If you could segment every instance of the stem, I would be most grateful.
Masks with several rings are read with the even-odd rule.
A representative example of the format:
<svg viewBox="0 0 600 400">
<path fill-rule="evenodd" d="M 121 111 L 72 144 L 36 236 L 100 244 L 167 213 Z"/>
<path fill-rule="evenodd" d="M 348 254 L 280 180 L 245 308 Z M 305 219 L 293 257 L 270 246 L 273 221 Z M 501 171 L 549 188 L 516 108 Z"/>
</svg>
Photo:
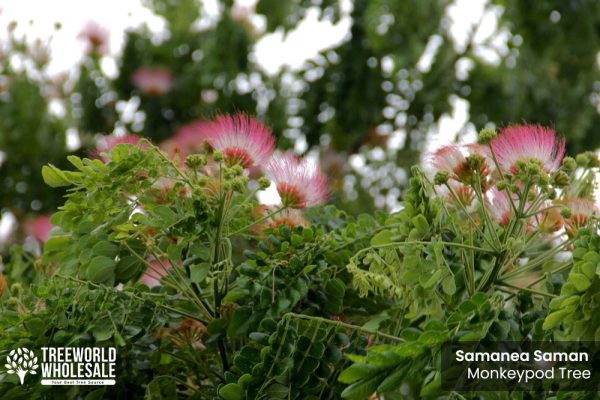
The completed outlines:
<svg viewBox="0 0 600 400">
<path fill-rule="evenodd" d="M 530 288 L 531 287 L 523 287 L 506 282 L 502 281 L 499 281 L 498 284 L 502 286 L 512 288 L 514 289 L 526 291 L 531 293 L 553 298 L 558 296 L 554 294 L 549 293 Z"/>
<path fill-rule="evenodd" d="M 494 238 L 497 245 L 500 245 L 500 239 L 496 230 L 487 211 L 487 206 L 486 208 L 482 193 L 481 181 L 482 177 L 480 175 L 478 171 L 476 171 L 476 180 L 477 184 L 475 188 L 475 193 L 479 201 L 482 206 L 481 209 L 484 215 L 485 220 L 490 229 L 493 233 Z"/>
<path fill-rule="evenodd" d="M 407 241 L 405 242 L 395 242 L 379 245 L 373 245 L 363 249 L 359 250 L 352 258 L 353 259 L 357 258 L 361 254 L 373 249 L 387 248 L 390 247 L 406 245 L 422 244 L 425 245 L 433 243 L 429 241 Z M 494 251 L 466 244 L 460 243 L 449 242 L 441 241 L 437 242 L 445 245 L 474 250 L 481 252 L 493 254 L 495 253 Z"/>
<path fill-rule="evenodd" d="M 496 169 L 499 173 L 501 178 L 501 180 L 505 181 L 506 180 L 503 172 L 496 157 L 495 153 L 491 145 L 491 143 L 488 143 L 488 145 L 492 159 L 495 165 Z M 510 191 L 507 186 L 505 189 L 509 199 L 509 203 L 510 203 L 512 208 L 516 215 L 517 209 L 512 198 Z"/>
<path fill-rule="evenodd" d="M 190 314 L 185 311 L 159 303 L 153 302 L 155 304 L 159 307 L 172 312 L 176 313 L 207 325 L 208 321 L 201 319 L 196 315 Z M 94 283 L 94 282 L 82 280 L 74 277 L 58 274 L 56 276 L 79 283 L 84 284 L 90 285 L 96 288 L 100 288 L 102 286 Z M 135 298 L 142 301 L 146 301 L 147 299 L 136 294 L 128 291 L 121 291 L 120 293 L 126 294 L 132 298 Z M 146 296 L 159 295 L 161 294 L 145 293 Z"/>
<path fill-rule="evenodd" d="M 541 255 L 541 256 L 527 263 L 513 272 L 508 273 L 503 275 L 500 279 L 507 279 L 517 275 L 519 275 L 532 269 L 542 264 L 549 259 L 553 257 L 561 251 L 567 246 L 575 240 L 573 239 L 569 239 L 550 251 Z"/>
<path fill-rule="evenodd" d="M 400 342 L 405 342 L 404 339 L 377 331 L 371 331 L 363 328 L 359 326 L 346 323 L 339 321 L 335 321 L 319 317 L 293 313 L 287 313 L 284 315 L 284 319 L 288 319 L 292 318 L 301 319 L 323 323 L 333 325 L 337 325 L 346 328 L 363 332 L 369 334 L 374 334 L 392 340 Z"/>
<path fill-rule="evenodd" d="M 481 235 L 483 239 L 492 249 L 497 250 L 495 245 L 489 241 L 489 240 L 485 234 L 478 225 L 473 219 L 471 215 L 468 211 L 464 205 L 460 200 L 451 186 L 447 183 L 446 182 L 446 186 L 455 200 L 469 219 L 471 223 L 478 231 Z"/>
<path fill-rule="evenodd" d="M 225 205 L 227 194 L 222 192 L 222 166 L 220 161 L 219 163 L 219 207 L 216 215 L 217 217 L 217 229 L 213 241 L 214 250 L 211 264 L 214 265 L 220 263 L 221 253 L 220 251 L 225 211 Z M 219 289 L 219 274 L 217 273 L 214 278 L 213 285 L 214 307 L 214 312 L 215 318 L 220 318 L 221 297 L 222 293 Z M 217 339 L 217 346 L 219 350 L 222 365 L 223 373 L 229 370 L 229 365 L 225 343 L 222 336 Z M 226 271 L 227 267 L 225 265 L 224 270 L 223 278 L 226 282 L 228 278 Z"/>
<path fill-rule="evenodd" d="M 253 226 L 262 222 L 282 212 L 287 209 L 287 206 L 282 206 L 281 208 L 257 220 L 244 227 L 241 228 L 234 232 L 230 234 L 227 235 L 230 237 L 236 235 L 248 229 Z"/>
</svg>

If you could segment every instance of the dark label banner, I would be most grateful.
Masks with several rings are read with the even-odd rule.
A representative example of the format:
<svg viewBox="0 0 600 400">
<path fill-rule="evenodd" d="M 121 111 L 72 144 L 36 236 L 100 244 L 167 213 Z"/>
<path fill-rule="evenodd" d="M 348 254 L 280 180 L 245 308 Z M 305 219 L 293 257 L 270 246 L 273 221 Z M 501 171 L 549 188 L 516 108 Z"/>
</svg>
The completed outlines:
<svg viewBox="0 0 600 400">
<path fill-rule="evenodd" d="M 528 342 L 456 342 L 444 344 L 442 348 L 442 389 L 452 391 L 600 391 L 600 342 Z"/>
</svg>

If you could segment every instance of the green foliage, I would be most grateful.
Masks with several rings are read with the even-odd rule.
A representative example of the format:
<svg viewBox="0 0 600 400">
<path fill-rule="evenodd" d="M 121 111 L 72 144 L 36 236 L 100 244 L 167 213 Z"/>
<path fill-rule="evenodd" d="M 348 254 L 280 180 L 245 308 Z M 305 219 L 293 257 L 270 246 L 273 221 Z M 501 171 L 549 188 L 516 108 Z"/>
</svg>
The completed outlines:
<svg viewBox="0 0 600 400">
<path fill-rule="evenodd" d="M 105 286 L 96 286 L 84 282 L 54 277 L 34 286 L 26 294 L 15 287 L 0 305 L 0 327 L 3 333 L 0 337 L 1 356 L 5 357 L 7 352 L 16 346 L 23 346 L 35 349 L 43 347 L 85 347 L 89 346 L 116 347 L 118 352 L 116 371 L 118 376 L 116 385 L 100 388 L 89 386 L 71 386 L 66 390 L 59 386 L 43 386 L 38 383 L 39 378 L 32 378 L 24 390 L 14 376 L 4 376 L 0 388 L 0 395 L 4 398 L 43 398 L 50 399 L 100 396 L 114 398 L 141 398 L 144 393 L 144 388 L 160 371 L 160 356 L 151 350 L 160 344 L 155 334 L 156 330 L 172 318 L 162 306 L 168 302 L 168 296 L 150 292 L 142 287 L 131 287 L 121 291 Z"/>
<path fill-rule="evenodd" d="M 273 319 L 265 319 L 256 330 L 250 334 L 251 343 L 244 347 L 234 358 L 234 373 L 230 375 L 232 382 L 220 388 L 219 395 L 224 399 L 249 398 L 258 399 L 265 398 L 320 399 L 335 398 L 342 389 L 335 379 L 342 366 L 347 364 L 344 354 L 353 351 L 359 351 L 366 343 L 366 338 L 356 331 L 348 335 L 348 329 L 322 319 L 308 317 L 305 321 L 288 313 L 278 324 Z"/>
<path fill-rule="evenodd" d="M 600 285 L 600 279 L 597 271 L 600 260 L 600 239 L 596 232 L 596 224 L 588 228 L 579 230 L 579 235 L 574 243 L 573 256 L 573 267 L 568 274 L 560 292 L 560 296 L 553 299 L 549 305 L 550 312 L 544 321 L 543 329 L 555 331 L 555 335 L 562 340 L 581 341 L 595 341 L 600 335 L 600 321 L 597 310 L 598 300 L 598 289 Z"/>
</svg>

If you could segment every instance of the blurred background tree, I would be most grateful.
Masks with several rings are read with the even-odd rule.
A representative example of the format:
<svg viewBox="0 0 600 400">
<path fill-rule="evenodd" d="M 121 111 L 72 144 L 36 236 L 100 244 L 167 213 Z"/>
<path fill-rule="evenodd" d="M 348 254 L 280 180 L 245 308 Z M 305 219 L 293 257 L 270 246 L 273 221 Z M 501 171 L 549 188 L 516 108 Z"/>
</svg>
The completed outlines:
<svg viewBox="0 0 600 400">
<path fill-rule="evenodd" d="M 1 38 L 0 67 L 0 207 L 21 221 L 33 215 L 52 212 L 60 202 L 61 192 L 42 185 L 40 167 L 49 162 L 61 165 L 68 152 L 86 153 L 105 135 L 139 134 L 165 146 L 184 129 L 194 129 L 194 122 L 222 113 L 241 111 L 256 114 L 272 126 L 282 145 L 299 153 L 315 153 L 329 176 L 335 193 L 334 203 L 352 213 L 399 206 L 411 165 L 420 162 L 422 154 L 439 139 L 462 141 L 484 126 L 499 126 L 524 121 L 550 125 L 567 138 L 571 153 L 600 146 L 598 102 L 600 88 L 599 69 L 600 3 L 592 0 L 545 1 L 517 0 L 466 1 L 484 8 L 478 21 L 461 27 L 454 19 L 459 1 L 429 0 L 257 0 L 253 7 L 243 7 L 232 0 L 219 1 L 217 18 L 204 15 L 201 0 L 144 0 L 144 5 L 165 20 L 165 31 L 159 34 L 142 25 L 127 31 L 124 45 L 116 60 L 118 73 L 108 74 L 105 67 L 107 31 L 100 25 L 88 25 L 80 35 L 88 42 L 87 53 L 70 78 L 51 76 L 46 71 L 49 54 L 41 43 L 30 43 L 9 33 Z M 312 11 L 323 20 L 349 22 L 349 32 L 341 42 L 324 50 L 299 68 L 284 67 L 275 73 L 267 73 L 256 60 L 256 43 L 272 32 L 290 33 Z M 451 131 L 446 130 L 449 120 L 455 121 Z M 58 104 L 61 112 L 51 112 Z M 256 15 L 263 23 L 257 26 Z"/>
</svg>

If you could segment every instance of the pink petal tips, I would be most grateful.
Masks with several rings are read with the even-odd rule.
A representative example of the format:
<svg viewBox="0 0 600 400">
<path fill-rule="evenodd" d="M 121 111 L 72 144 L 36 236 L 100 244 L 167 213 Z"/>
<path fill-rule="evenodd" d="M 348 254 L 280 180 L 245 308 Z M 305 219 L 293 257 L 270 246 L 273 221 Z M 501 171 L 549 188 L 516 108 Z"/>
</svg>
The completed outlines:
<svg viewBox="0 0 600 400">
<path fill-rule="evenodd" d="M 325 203 L 328 199 L 329 193 L 325 176 L 321 172 L 318 166 L 306 159 L 301 159 L 288 152 L 286 152 L 272 158 L 265 168 L 265 172 L 275 183 L 284 206 L 298 209 L 315 206 Z"/>
<path fill-rule="evenodd" d="M 245 114 L 239 114 L 235 115 L 225 115 L 219 116 L 213 121 L 209 122 L 206 128 L 206 139 L 213 148 L 222 152 L 230 165 L 238 164 L 246 168 L 262 164 L 268 161 L 275 148 L 275 138 L 272 136 L 271 131 L 267 126 L 258 120 L 250 117 Z"/>
<path fill-rule="evenodd" d="M 514 173 L 518 172 L 517 161 L 523 161 L 536 160 L 540 162 L 545 172 L 550 173 L 556 171 L 559 167 L 565 152 L 565 143 L 564 139 L 558 138 L 554 130 L 537 125 L 514 125 L 506 128 L 490 143 L 501 167 L 506 170 Z"/>
<path fill-rule="evenodd" d="M 172 88 L 175 79 L 172 72 L 166 68 L 149 68 L 143 67 L 135 71 L 131 78 L 134 85 L 144 93 L 150 95 L 161 95 L 167 93 Z"/>
<path fill-rule="evenodd" d="M 90 156 L 94 158 L 101 158 L 107 164 L 110 160 L 109 154 L 118 144 L 126 144 L 137 145 L 142 138 L 139 136 L 132 134 L 126 134 L 122 136 L 105 136 L 100 139 L 97 144 L 96 149 L 90 152 Z M 146 149 L 147 145 L 143 144 L 139 144 L 140 149 Z"/>
</svg>

